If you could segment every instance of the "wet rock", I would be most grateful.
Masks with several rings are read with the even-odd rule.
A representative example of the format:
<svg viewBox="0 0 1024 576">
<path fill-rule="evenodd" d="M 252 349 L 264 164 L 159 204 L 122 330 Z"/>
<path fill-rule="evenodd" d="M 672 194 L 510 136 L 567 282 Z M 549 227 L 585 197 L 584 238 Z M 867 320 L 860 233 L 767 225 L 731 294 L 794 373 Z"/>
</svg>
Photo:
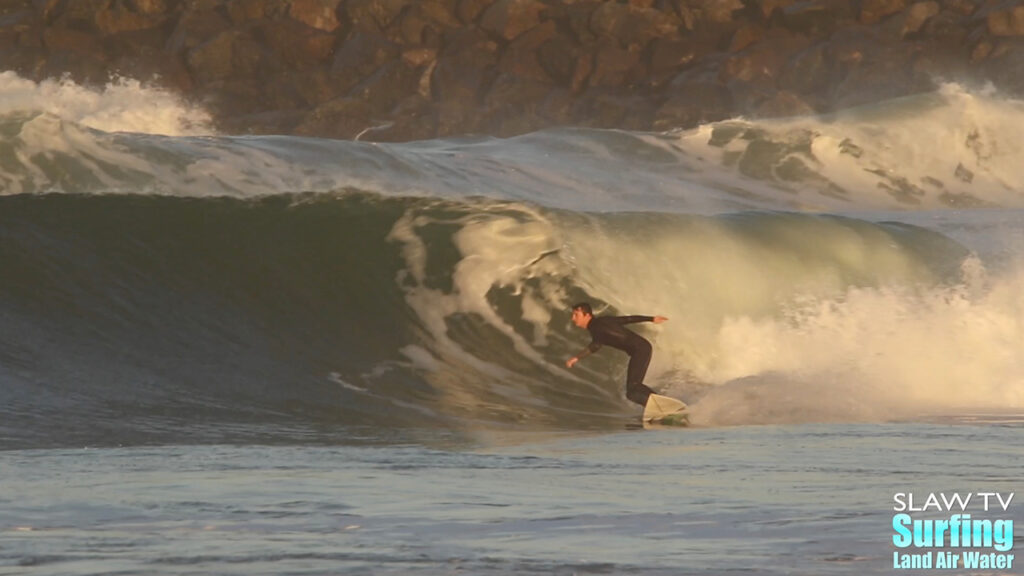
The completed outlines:
<svg viewBox="0 0 1024 576">
<path fill-rule="evenodd" d="M 546 9 L 545 5 L 538 0 L 499 0 L 485 10 L 480 19 L 480 27 L 485 30 L 505 40 L 512 40 L 540 23 L 541 13 Z"/>
<path fill-rule="evenodd" d="M 413 0 L 347 0 L 345 6 L 345 13 L 349 21 L 354 26 L 378 31 L 386 29 Z"/>
<path fill-rule="evenodd" d="M 122 4 L 115 4 L 108 8 L 98 11 L 95 15 L 96 25 L 100 32 L 107 35 L 144 30 L 148 30 L 162 26 L 168 20 L 168 15 L 157 11 L 145 11 L 134 9 Z"/>
<path fill-rule="evenodd" d="M 333 32 L 339 28 L 340 24 L 337 18 L 337 12 L 340 0 L 291 0 L 290 17 L 310 27 L 327 32 Z"/>
<path fill-rule="evenodd" d="M 731 92 L 720 83 L 698 77 L 692 78 L 676 79 L 674 93 L 656 111 L 654 115 L 653 127 L 658 130 L 692 127 L 700 123 L 726 119 L 734 115 L 734 108 Z"/>
<path fill-rule="evenodd" d="M 400 50 L 398 46 L 386 38 L 379 32 L 357 29 L 352 32 L 345 41 L 336 51 L 331 67 L 331 72 L 337 79 L 340 84 L 351 87 L 386 63 L 400 56 Z"/>
<path fill-rule="evenodd" d="M 864 45 L 857 52 L 857 60 L 850 63 L 841 79 L 835 86 L 834 106 L 841 108 L 853 107 L 903 96 L 925 92 L 935 89 L 935 81 L 931 75 L 916 66 L 920 56 L 914 53 L 895 53 L 882 47 L 887 45 L 885 41 L 880 40 L 877 44 L 870 46 Z"/>
<path fill-rule="evenodd" d="M 518 78 L 527 79 L 550 83 L 551 79 L 541 62 L 539 56 L 540 48 L 558 34 L 554 21 L 548 21 L 529 30 L 516 38 L 502 53 L 498 66 L 499 72 Z"/>
<path fill-rule="evenodd" d="M 681 22 L 672 16 L 652 9 L 625 4 L 603 3 L 591 13 L 589 26 L 592 32 L 599 38 L 612 38 L 624 47 L 644 47 L 655 38 L 672 35 L 677 32 Z"/>
<path fill-rule="evenodd" d="M 651 129 L 682 127 L 738 115 L 773 116 L 823 112 L 932 89 L 934 76 L 990 81 L 1011 96 L 1024 92 L 1024 2 L 1013 0 L 479 0 L 0 0 L 0 47 L 7 67 L 35 79 L 69 74 L 79 82 L 105 83 L 113 72 L 158 81 L 206 104 L 224 128 L 241 131 L 281 130 L 338 137 L 392 140 L 485 132 L 507 135 L 555 124 Z"/>
<path fill-rule="evenodd" d="M 972 68 L 977 78 L 993 83 L 998 89 L 1008 94 L 1024 95 L 1024 38 L 1017 37 L 1002 38 L 993 44 L 993 48 L 987 58 Z"/>
<path fill-rule="evenodd" d="M 426 46 L 436 49 L 441 47 L 443 34 L 450 30 L 460 27 L 460 23 L 441 0 L 432 0 L 415 4 L 404 11 L 396 24 L 392 26 L 394 40 L 404 45 L 413 45 Z"/>
<path fill-rule="evenodd" d="M 732 23 L 734 14 L 746 8 L 741 0 L 676 0 L 677 11 L 681 13 L 691 13 L 691 17 L 706 24 L 725 24 Z"/>
<path fill-rule="evenodd" d="M 482 112 L 486 120 L 486 133 L 506 137 L 536 130 L 546 126 L 539 109 L 552 87 L 547 83 L 529 78 L 518 77 L 511 75 L 503 75 L 495 80 L 483 102 Z"/>
<path fill-rule="evenodd" d="M 989 12 L 986 20 L 989 33 L 994 36 L 1019 36 L 1024 35 L 1024 6 L 1016 2 L 1012 2 L 1003 5 Z"/>
<path fill-rule="evenodd" d="M 622 48 L 613 44 L 601 44 L 594 53 L 593 67 L 588 80 L 589 86 L 598 88 L 605 87 L 617 87 L 631 85 L 637 83 L 646 75 L 642 65 L 641 54 L 639 48 Z"/>
<path fill-rule="evenodd" d="M 347 139 L 355 138 L 369 129 L 386 126 L 387 122 L 373 118 L 373 114 L 369 103 L 357 98 L 340 98 L 323 104 L 317 107 L 305 116 L 294 129 L 294 133 L 299 135 L 320 136 Z"/>
<path fill-rule="evenodd" d="M 837 29 L 842 22 L 853 20 L 853 8 L 851 4 L 842 0 L 837 0 L 825 2 L 807 0 L 789 5 L 781 10 L 780 22 L 790 31 L 807 36 L 827 36 Z"/>
<path fill-rule="evenodd" d="M 746 3 L 748 9 L 752 9 L 755 15 L 761 20 L 770 20 L 781 10 L 797 2 L 799 0 L 749 0 Z"/>
<path fill-rule="evenodd" d="M 281 3 L 274 0 L 234 0 L 225 4 L 226 12 L 233 23 L 242 23 L 270 18 L 276 18 L 285 10 Z"/>
<path fill-rule="evenodd" d="M 562 86 L 570 86 L 579 58 L 579 49 L 575 42 L 566 35 L 557 33 L 556 28 L 556 34 L 541 44 L 537 51 L 537 58 L 546 75 L 555 83 Z"/>
<path fill-rule="evenodd" d="M 84 32 L 92 32 L 97 30 L 96 19 L 97 15 L 108 12 L 108 5 L 111 0 L 78 0 L 71 2 L 67 2 L 51 9 L 50 15 L 48 18 L 55 27 Z"/>
<path fill-rule="evenodd" d="M 226 30 L 208 41 L 188 51 L 185 58 L 187 66 L 200 84 L 209 83 L 233 77 L 241 77 L 252 76 L 262 71 L 263 49 L 261 45 L 248 35 L 238 30 Z"/>
<path fill-rule="evenodd" d="M 652 87 L 660 87 L 664 85 L 681 71 L 686 69 L 706 55 L 714 51 L 713 46 L 706 42 L 687 37 L 685 38 L 659 38 L 652 43 L 649 72 L 647 80 Z"/>
<path fill-rule="evenodd" d="M 210 40 L 219 34 L 232 28 L 232 24 L 220 11 L 213 9 L 191 11 L 180 17 L 166 44 L 166 49 L 171 53 L 180 54 L 188 51 Z"/>
<path fill-rule="evenodd" d="M 472 24 L 476 22 L 479 17 L 487 7 L 494 3 L 494 0 L 457 0 L 455 14 L 463 24 Z"/>
<path fill-rule="evenodd" d="M 752 110 L 755 116 L 760 117 L 788 117 L 812 114 L 816 112 L 815 108 L 798 95 L 787 91 L 777 91 L 764 100 L 759 103 Z"/>
<path fill-rule="evenodd" d="M 439 56 L 431 82 L 433 88 L 432 95 L 439 103 L 463 107 L 469 110 L 477 107 L 485 91 L 496 76 L 497 54 L 498 46 L 482 30 L 471 28 L 460 32 Z"/>
<path fill-rule="evenodd" d="M 749 24 L 740 27 L 733 35 L 728 48 L 728 52 L 739 52 L 762 39 L 765 33 L 764 29 L 760 25 Z"/>
<path fill-rule="evenodd" d="M 256 27 L 274 59 L 292 67 L 307 67 L 316 66 L 327 62 L 333 54 L 336 41 L 336 36 L 306 25 L 294 20 L 286 19 L 269 23 L 265 23 Z"/>
<path fill-rule="evenodd" d="M 105 59 L 105 53 L 99 38 L 92 34 L 68 28 L 58 27 L 48 27 L 43 34 L 43 41 L 46 48 L 53 52 L 67 51 L 85 54 L 101 59 Z"/>
<path fill-rule="evenodd" d="M 901 12 L 906 8 L 907 0 L 863 0 L 860 10 L 859 21 L 864 24 L 876 24 L 884 18 Z"/>
<path fill-rule="evenodd" d="M 929 19 L 939 14 L 941 9 L 939 3 L 933 0 L 915 3 L 905 12 L 904 23 L 902 29 L 902 36 L 918 33 Z"/>
</svg>

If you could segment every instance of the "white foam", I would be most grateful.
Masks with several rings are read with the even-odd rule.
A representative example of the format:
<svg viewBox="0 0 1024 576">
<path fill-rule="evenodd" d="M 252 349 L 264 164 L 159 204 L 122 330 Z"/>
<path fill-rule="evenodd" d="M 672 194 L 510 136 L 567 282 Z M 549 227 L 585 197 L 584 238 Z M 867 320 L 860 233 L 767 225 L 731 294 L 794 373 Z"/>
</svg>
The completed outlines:
<svg viewBox="0 0 1024 576">
<path fill-rule="evenodd" d="M 926 209 L 981 206 L 1024 207 L 1024 188 L 1018 163 L 1024 148 L 1019 135 L 1024 126 L 1024 102 L 1000 96 L 991 90 L 972 91 L 951 82 L 934 94 L 918 95 L 821 117 L 811 116 L 756 121 L 740 119 L 708 125 L 679 133 L 678 145 L 688 156 L 708 159 L 706 174 L 694 179 L 708 183 L 711 190 L 746 190 L 757 197 L 772 198 L 777 205 L 815 211 Z M 755 178 L 729 166 L 744 162 L 738 158 L 749 159 L 766 173 Z M 782 171 L 788 163 L 799 163 L 809 175 L 794 181 Z M 716 130 L 743 133 L 724 145 L 711 143 Z"/>
<path fill-rule="evenodd" d="M 1024 407 L 1024 358 L 1019 351 L 1024 337 L 1024 265 L 990 278 L 976 259 L 968 259 L 961 284 L 923 289 L 892 287 L 848 290 L 839 298 L 812 300 L 777 317 L 754 318 L 742 316 L 726 318 L 715 337 L 706 342 L 701 353 L 708 358 L 703 376 L 720 385 L 693 406 L 694 422 L 707 424 L 895 418 L 937 413 L 948 414 L 987 409 L 1019 409 Z"/>
<path fill-rule="evenodd" d="M 69 79 L 48 79 L 38 83 L 19 77 L 15 72 L 0 72 L 0 116 L 18 113 L 44 113 L 66 121 L 106 132 L 126 132 L 180 136 L 208 135 L 213 133 L 211 119 L 208 113 L 200 107 L 186 104 L 183 99 L 168 91 L 158 88 L 145 86 L 135 79 L 116 78 L 101 88 L 93 88 L 80 85 Z"/>
</svg>

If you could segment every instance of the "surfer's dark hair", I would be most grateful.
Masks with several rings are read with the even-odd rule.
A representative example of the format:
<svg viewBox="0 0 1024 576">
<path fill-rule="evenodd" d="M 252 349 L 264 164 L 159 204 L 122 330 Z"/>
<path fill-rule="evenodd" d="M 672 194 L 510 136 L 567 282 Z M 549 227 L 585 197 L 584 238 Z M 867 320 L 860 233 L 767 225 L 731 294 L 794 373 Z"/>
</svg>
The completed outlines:
<svg viewBox="0 0 1024 576">
<path fill-rule="evenodd" d="M 576 304 L 572 308 L 572 310 L 581 310 L 584 314 L 592 316 L 593 312 L 591 304 L 588 302 L 581 302 Z"/>
</svg>

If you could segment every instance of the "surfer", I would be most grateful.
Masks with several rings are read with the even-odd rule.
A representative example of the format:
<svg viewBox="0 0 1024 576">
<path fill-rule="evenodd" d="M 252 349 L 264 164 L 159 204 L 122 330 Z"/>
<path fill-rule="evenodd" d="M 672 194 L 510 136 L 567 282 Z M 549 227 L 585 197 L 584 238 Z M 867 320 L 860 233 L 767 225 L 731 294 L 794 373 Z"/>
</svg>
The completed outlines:
<svg viewBox="0 0 1024 576">
<path fill-rule="evenodd" d="M 566 363 L 567 368 L 572 368 L 577 362 L 606 345 L 626 352 L 630 357 L 627 373 L 626 388 L 626 398 L 644 407 L 653 391 L 643 383 L 652 355 L 652 347 L 649 341 L 624 327 L 626 324 L 644 322 L 663 323 L 669 319 L 662 316 L 612 316 L 594 317 L 591 305 L 585 301 L 572 306 L 572 320 L 575 325 L 590 332 L 593 341 L 579 354 L 569 359 Z"/>
</svg>

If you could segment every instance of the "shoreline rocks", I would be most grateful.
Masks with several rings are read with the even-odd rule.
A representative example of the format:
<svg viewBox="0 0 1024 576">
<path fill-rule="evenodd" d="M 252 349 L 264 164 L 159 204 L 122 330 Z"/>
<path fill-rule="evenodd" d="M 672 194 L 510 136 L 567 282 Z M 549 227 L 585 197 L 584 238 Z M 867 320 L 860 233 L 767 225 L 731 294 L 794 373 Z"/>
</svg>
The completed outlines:
<svg viewBox="0 0 1024 576">
<path fill-rule="evenodd" d="M 205 106 L 223 132 L 287 134 L 394 141 L 474 134 L 508 136 L 560 125 L 649 130 L 684 128 L 741 114 L 750 117 L 821 113 L 934 89 L 939 82 L 990 83 L 1008 95 L 1024 95 L 1024 0 L 82 0 L 0 0 L 0 68 L 36 80 L 67 75 L 81 84 L 104 84 L 117 74 L 157 84 Z"/>
</svg>

